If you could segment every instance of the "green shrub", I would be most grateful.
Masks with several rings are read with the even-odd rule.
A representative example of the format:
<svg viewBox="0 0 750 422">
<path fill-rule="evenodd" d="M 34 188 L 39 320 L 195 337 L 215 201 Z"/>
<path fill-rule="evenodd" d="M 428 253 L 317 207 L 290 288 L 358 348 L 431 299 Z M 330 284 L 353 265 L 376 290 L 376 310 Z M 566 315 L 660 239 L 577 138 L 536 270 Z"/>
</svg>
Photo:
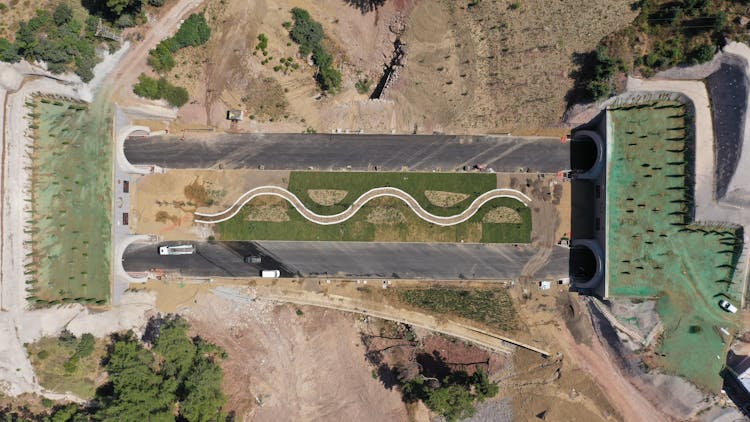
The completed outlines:
<svg viewBox="0 0 750 422">
<path fill-rule="evenodd" d="M 624 70 L 624 65 L 621 61 L 613 59 L 609 56 L 606 47 L 600 46 L 593 52 L 593 65 L 592 76 L 585 86 L 587 96 L 593 100 L 609 97 L 614 93 L 615 88 L 613 78 L 617 71 Z"/>
<path fill-rule="evenodd" d="M 145 98 L 152 99 L 158 99 L 162 98 L 158 82 L 157 80 L 149 77 L 144 74 L 141 74 L 138 79 L 138 83 L 133 87 L 133 92 L 137 95 Z"/>
<path fill-rule="evenodd" d="M 205 44 L 209 40 L 211 31 L 203 14 L 191 14 L 183 23 L 173 38 L 176 43 L 176 48 L 172 51 L 189 46 L 197 46 Z"/>
<path fill-rule="evenodd" d="M 290 36 L 299 46 L 299 51 L 301 55 L 305 56 L 311 53 L 313 61 L 318 68 L 316 79 L 322 90 L 334 93 L 340 89 L 341 85 L 341 73 L 333 67 L 333 58 L 325 49 L 321 44 L 324 37 L 322 25 L 312 19 L 306 10 L 298 8 L 293 8 L 291 12 L 294 22 L 290 31 Z"/>
<path fill-rule="evenodd" d="M 291 11 L 294 23 L 290 31 L 290 35 L 293 41 L 299 44 L 299 52 L 304 56 L 308 55 L 322 40 L 324 35 L 323 29 L 321 24 L 313 20 L 307 11 L 303 9 L 294 7 Z"/>
<path fill-rule="evenodd" d="M 176 65 L 170 47 L 170 42 L 162 41 L 154 49 L 149 52 L 148 63 L 156 72 L 165 72 L 170 70 Z"/>
<path fill-rule="evenodd" d="M 148 0 L 149 5 L 156 7 L 160 7 L 164 5 L 164 0 Z"/>
<path fill-rule="evenodd" d="M 43 360 L 47 358 L 49 355 L 48 351 L 46 350 L 42 350 L 37 353 L 37 357 L 39 360 Z"/>
<path fill-rule="evenodd" d="M 714 55 L 716 52 L 716 46 L 709 44 L 704 44 L 692 50 L 689 55 L 691 64 L 698 64 L 707 62 L 713 59 Z"/>
<path fill-rule="evenodd" d="M 355 83 L 355 87 L 358 93 L 361 94 L 368 94 L 371 88 L 371 83 L 372 82 L 367 79 L 360 79 Z"/>
<path fill-rule="evenodd" d="M 183 87 L 175 86 L 170 84 L 165 81 L 166 85 L 163 89 L 163 98 L 172 105 L 176 107 L 181 107 L 189 101 L 189 94 L 187 90 Z"/>
<path fill-rule="evenodd" d="M 255 48 L 257 50 L 261 50 L 265 51 L 267 49 L 268 43 L 268 39 L 266 35 L 262 33 L 260 34 L 259 34 L 257 38 L 259 41 Z"/>
<path fill-rule="evenodd" d="M 160 73 L 167 72 L 174 68 L 175 64 L 173 53 L 184 47 L 204 45 L 210 37 L 211 30 L 202 14 L 191 14 L 180 27 L 176 34 L 172 37 L 161 41 L 154 49 L 149 52 L 148 64 L 152 66 L 154 70 Z"/>
<path fill-rule="evenodd" d="M 66 24 L 70 22 L 73 17 L 73 13 L 72 9 L 68 4 L 64 3 L 60 3 L 55 9 L 53 13 L 53 18 L 54 22 L 58 27 Z"/>
<path fill-rule="evenodd" d="M 114 25 L 118 27 L 119 28 L 127 28 L 136 26 L 135 19 L 132 15 L 128 14 L 124 14 L 115 20 Z"/>
<path fill-rule="evenodd" d="M 95 339 L 93 335 L 89 333 L 84 333 L 81 337 L 77 346 L 76 347 L 75 355 L 76 355 L 80 358 L 84 358 L 89 356 L 93 353 L 95 344 Z"/>
<path fill-rule="evenodd" d="M 316 80 L 317 79 L 321 87 L 324 91 L 328 91 L 332 93 L 336 92 L 340 89 L 342 81 L 342 77 L 341 73 L 337 70 L 331 67 L 324 67 L 319 69 Z"/>
<path fill-rule="evenodd" d="M 189 101 L 189 94 L 185 88 L 177 86 L 171 84 L 163 77 L 157 80 L 149 77 L 144 74 L 140 74 L 138 83 L 134 86 L 133 91 L 135 94 L 145 98 L 154 99 L 164 99 L 173 106 L 180 107 Z"/>
</svg>

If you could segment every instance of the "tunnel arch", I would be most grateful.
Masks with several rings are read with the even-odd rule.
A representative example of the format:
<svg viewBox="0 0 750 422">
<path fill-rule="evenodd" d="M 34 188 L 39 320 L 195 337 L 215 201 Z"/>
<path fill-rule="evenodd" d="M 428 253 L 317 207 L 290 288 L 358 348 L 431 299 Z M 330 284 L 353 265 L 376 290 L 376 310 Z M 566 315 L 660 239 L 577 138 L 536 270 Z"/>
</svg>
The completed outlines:
<svg viewBox="0 0 750 422">
<path fill-rule="evenodd" d="M 570 276 L 572 285 L 579 289 L 592 289 L 598 287 L 602 282 L 604 278 L 604 250 L 596 239 L 573 239 L 571 243 L 570 255 L 571 267 Z"/>
<path fill-rule="evenodd" d="M 598 132 L 591 130 L 581 130 L 573 133 L 571 137 L 571 150 L 574 150 L 574 144 L 588 142 L 592 143 L 596 149 L 594 162 L 590 164 L 590 167 L 582 169 L 572 169 L 581 171 L 583 172 L 577 174 L 577 177 L 583 179 L 595 179 L 599 177 L 605 165 L 605 144 L 603 138 Z M 572 156 L 571 161 L 575 162 L 576 158 Z M 574 155 L 575 151 L 571 153 Z"/>
</svg>

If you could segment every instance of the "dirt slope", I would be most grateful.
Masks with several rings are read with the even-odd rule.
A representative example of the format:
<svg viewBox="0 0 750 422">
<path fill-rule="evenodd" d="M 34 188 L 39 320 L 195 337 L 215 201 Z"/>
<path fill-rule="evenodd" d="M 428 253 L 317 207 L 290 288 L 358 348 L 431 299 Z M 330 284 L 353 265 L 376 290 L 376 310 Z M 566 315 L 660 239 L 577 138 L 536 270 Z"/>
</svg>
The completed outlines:
<svg viewBox="0 0 750 422">
<path fill-rule="evenodd" d="M 433 0 L 391 0 L 367 14 L 338 0 L 323 0 L 312 3 L 295 0 L 262 0 L 248 4 L 240 0 L 207 0 L 206 9 L 213 29 L 212 40 L 203 48 L 182 50 L 177 56 L 178 66 L 168 78 L 189 88 L 192 102 L 181 109 L 181 126 L 198 123 L 231 128 L 224 116 L 228 108 L 244 108 L 256 119 L 247 119 L 231 129 L 258 131 L 345 130 L 388 133 L 392 131 L 428 133 L 435 131 L 462 133 L 562 133 L 560 120 L 565 107 L 565 95 L 572 85 L 569 74 L 575 67 L 573 55 L 592 50 L 603 36 L 628 24 L 635 16 L 627 0 L 568 1 L 534 0 L 521 2 L 514 10 L 507 1 L 486 1 L 468 9 L 463 3 Z M 314 69 L 299 56 L 282 23 L 291 20 L 290 8 L 304 7 L 325 27 L 326 43 L 343 75 L 343 89 L 333 97 L 320 97 L 314 79 Z M 367 99 L 395 50 L 393 42 L 399 37 L 406 45 L 405 66 L 379 101 Z M 300 69 L 287 73 L 273 69 L 281 57 L 292 57 Z M 268 37 L 267 56 L 256 52 L 257 36 L 262 33 Z M 373 81 L 370 92 L 358 94 L 354 83 L 366 79 Z M 275 107 L 273 118 L 261 114 Z M 266 65 L 261 61 L 272 58 Z"/>
<path fill-rule="evenodd" d="M 384 389 L 377 379 L 373 379 L 371 369 L 364 358 L 364 348 L 360 345 L 354 317 L 333 311 L 310 307 L 303 307 L 299 316 L 294 306 L 275 306 L 260 302 L 243 305 L 224 300 L 212 295 L 200 295 L 187 312 L 194 330 L 225 349 L 230 357 L 224 363 L 225 379 L 224 388 L 230 402 L 229 408 L 236 411 L 239 420 L 267 421 L 296 420 L 406 421 L 406 410 L 397 391 Z"/>
</svg>

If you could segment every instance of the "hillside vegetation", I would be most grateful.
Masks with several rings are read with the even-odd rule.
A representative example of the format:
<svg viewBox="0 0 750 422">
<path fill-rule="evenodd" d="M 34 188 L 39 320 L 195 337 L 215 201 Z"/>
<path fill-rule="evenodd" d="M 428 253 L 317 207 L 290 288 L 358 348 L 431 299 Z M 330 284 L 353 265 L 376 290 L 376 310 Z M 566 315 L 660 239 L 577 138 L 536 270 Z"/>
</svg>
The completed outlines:
<svg viewBox="0 0 750 422">
<path fill-rule="evenodd" d="M 73 71 L 85 81 L 93 79 L 93 68 L 99 60 L 95 52 L 95 47 L 98 41 L 94 36 L 98 20 L 93 16 L 87 16 L 84 23 L 74 18 L 72 8 L 64 3 L 60 3 L 52 13 L 44 10 L 37 10 L 35 17 L 20 23 L 20 27 L 16 33 L 15 43 L 0 37 L 0 60 L 8 62 L 16 62 L 23 58 L 32 61 L 43 61 L 47 63 L 48 69 L 54 73 L 62 73 L 66 71 Z"/>
<path fill-rule="evenodd" d="M 97 389 L 93 400 L 85 405 L 72 404 L 57 406 L 48 414 L 33 414 L 25 410 L 0 409 L 0 420 L 35 420 L 70 421 L 100 420 L 115 421 L 188 421 L 195 422 L 224 421 L 229 419 L 221 410 L 226 400 L 221 388 L 223 374 L 219 362 L 227 356 L 220 348 L 197 337 L 188 337 L 188 322 L 178 317 L 152 318 L 142 341 L 136 338 L 132 332 L 112 336 L 111 341 L 101 365 L 108 375 L 108 381 Z M 87 345 L 85 353 L 92 348 Z"/>
<path fill-rule="evenodd" d="M 617 75 L 627 72 L 648 77 L 659 71 L 678 65 L 693 65 L 708 62 L 727 40 L 748 41 L 748 24 L 745 17 L 750 0 L 683 0 L 679 1 L 657 0 L 640 0 L 631 6 L 641 11 L 635 20 L 627 27 L 605 37 L 593 52 L 576 57 L 581 68 L 574 74 L 578 83 L 569 96 L 569 101 L 591 101 L 614 95 L 617 90 Z"/>
<path fill-rule="evenodd" d="M 22 59 L 45 62 L 50 71 L 57 74 L 69 71 L 75 72 L 83 81 L 88 82 L 93 78 L 93 68 L 100 60 L 97 49 L 107 49 L 111 51 L 117 47 L 117 41 L 96 37 L 96 29 L 100 19 L 103 25 L 111 27 L 122 28 L 132 27 L 145 22 L 146 17 L 142 9 L 143 5 L 140 0 L 109 0 L 105 2 L 94 2 L 85 0 L 79 5 L 72 5 L 66 2 L 59 2 L 53 10 L 37 9 L 34 17 L 18 22 L 18 16 L 27 19 L 28 15 L 22 14 L 3 22 L 10 28 L 17 24 L 18 28 L 12 39 L 0 38 L 0 61 L 16 62 Z M 157 7 L 163 5 L 163 0 L 149 0 L 149 4 Z M 0 12 L 8 8 L 1 3 Z M 22 6 L 28 7 L 28 2 Z"/>
<path fill-rule="evenodd" d="M 160 75 L 166 74 L 175 67 L 174 53 L 185 47 L 198 46 L 205 44 L 210 39 L 211 31 L 203 14 L 191 14 L 182 24 L 175 35 L 160 42 L 154 49 L 149 52 L 148 64 Z M 188 92 L 185 88 L 171 84 L 163 75 L 158 80 L 141 73 L 133 91 L 136 95 L 151 99 L 164 99 L 173 106 L 180 107 L 188 102 L 189 98 Z"/>
<path fill-rule="evenodd" d="M 322 43 L 324 38 L 324 34 L 322 25 L 311 18 L 310 14 L 306 10 L 299 8 L 293 8 L 291 11 L 294 23 L 290 30 L 290 36 L 295 43 L 299 44 L 299 52 L 304 58 L 312 53 L 312 59 L 317 68 L 316 79 L 321 89 L 330 93 L 334 93 L 341 89 L 342 77 L 340 72 L 333 67 L 333 58 L 326 50 Z"/>
</svg>

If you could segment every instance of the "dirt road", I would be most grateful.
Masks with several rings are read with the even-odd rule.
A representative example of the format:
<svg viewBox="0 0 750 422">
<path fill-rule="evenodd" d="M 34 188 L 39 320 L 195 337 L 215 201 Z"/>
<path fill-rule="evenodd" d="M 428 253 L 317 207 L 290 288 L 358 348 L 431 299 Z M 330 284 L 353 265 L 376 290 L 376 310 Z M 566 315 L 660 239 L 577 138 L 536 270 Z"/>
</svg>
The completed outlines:
<svg viewBox="0 0 750 422">
<path fill-rule="evenodd" d="M 159 42 L 175 33 L 183 19 L 192 11 L 202 4 L 204 0 L 180 0 L 161 16 L 149 22 L 146 26 L 146 32 L 143 40 L 137 43 L 123 58 L 116 72 L 112 74 L 103 87 L 104 91 L 111 89 L 111 96 L 119 105 L 127 106 L 144 102 L 132 93 L 132 87 L 136 82 L 139 75 L 148 68 L 147 63 L 148 52 L 156 46 Z"/>
</svg>

